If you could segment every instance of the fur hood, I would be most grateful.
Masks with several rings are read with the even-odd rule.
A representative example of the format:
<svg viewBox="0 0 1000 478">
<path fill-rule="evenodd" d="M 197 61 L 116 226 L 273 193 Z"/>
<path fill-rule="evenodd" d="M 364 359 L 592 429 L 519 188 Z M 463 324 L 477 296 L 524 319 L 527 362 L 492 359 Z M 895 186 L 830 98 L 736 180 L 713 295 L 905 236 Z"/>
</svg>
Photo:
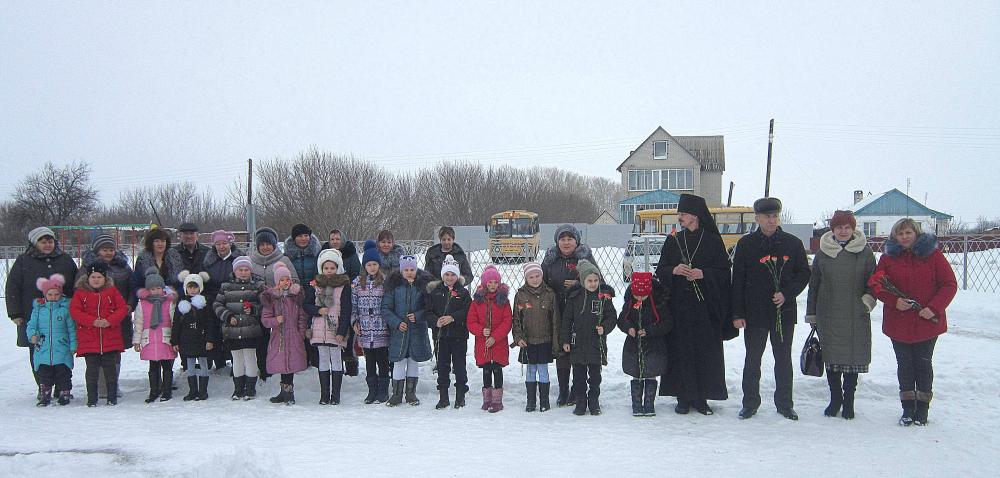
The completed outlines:
<svg viewBox="0 0 1000 478">
<path fill-rule="evenodd" d="M 505 306 L 509 304 L 509 289 L 508 284 L 500 283 L 496 293 L 496 304 Z M 486 300 L 485 294 L 486 296 L 485 286 L 480 284 L 473 295 L 473 299 L 475 302 L 482 303 Z"/>
<path fill-rule="evenodd" d="M 561 253 L 559 252 L 558 245 L 554 245 L 548 248 L 543 259 L 542 264 L 543 268 L 554 263 L 557 258 L 562 257 Z M 591 256 L 591 248 L 585 244 L 579 244 L 571 256 L 574 257 L 578 260 L 582 260 Z"/>
<path fill-rule="evenodd" d="M 295 244 L 294 237 L 289 236 L 284 242 L 284 255 L 292 259 L 296 259 L 302 257 L 317 257 L 321 251 L 321 244 L 318 238 L 313 233 L 310 236 L 309 242 L 305 248 L 302 248 Z"/>
<path fill-rule="evenodd" d="M 836 258 L 839 253 L 843 250 L 856 254 L 864 250 L 867 244 L 867 239 L 863 232 L 859 230 L 855 230 L 850 242 L 845 247 L 841 247 L 840 243 L 836 239 L 832 231 L 828 231 L 821 236 L 820 243 L 820 250 L 826 255 L 832 258 Z"/>
<path fill-rule="evenodd" d="M 345 274 L 335 274 L 334 276 L 330 277 L 320 274 L 315 277 L 312 285 L 318 288 L 323 288 L 330 287 L 334 288 L 344 286 L 349 286 L 352 280 Z"/>
<path fill-rule="evenodd" d="M 99 292 L 111 288 L 115 288 L 114 280 L 111 278 L 106 276 L 105 285 L 99 289 L 95 289 L 89 285 L 88 279 L 88 275 L 83 274 L 78 276 L 75 282 L 75 289 L 79 289 L 91 292 Z"/>
<path fill-rule="evenodd" d="M 920 233 L 917 237 L 910 250 L 917 256 L 923 258 L 929 257 L 938 248 L 938 242 L 935 235 L 928 233 Z M 892 257 L 898 257 L 903 253 L 903 249 L 894 238 L 890 238 L 885 242 L 884 249 L 885 253 Z"/>
<path fill-rule="evenodd" d="M 114 265 L 131 270 L 131 267 L 127 258 L 120 250 L 116 250 L 114 256 L 111 261 L 111 264 Z M 97 262 L 101 258 L 92 250 L 86 250 L 83 254 L 81 260 L 83 268 Z"/>
<path fill-rule="evenodd" d="M 384 282 L 384 289 L 386 293 L 388 293 L 397 288 L 405 284 L 406 280 L 402 277 L 402 273 L 398 270 L 394 270 Z M 428 284 L 433 278 L 430 274 L 422 269 L 418 269 L 416 278 L 413 284 L 420 290 L 426 290 Z"/>
<path fill-rule="evenodd" d="M 284 295 L 283 291 L 278 290 L 277 286 L 272 287 L 268 288 L 263 292 L 269 295 L 269 297 L 276 299 Z M 298 284 L 293 282 L 290 286 L 288 290 L 288 296 L 293 297 L 298 296 L 301 292 L 301 286 Z"/>
<path fill-rule="evenodd" d="M 426 292 L 430 293 L 439 287 L 445 287 L 443 280 L 438 279 L 429 281 L 426 287 Z M 464 277 L 459 276 L 459 280 L 455 283 L 457 288 L 463 288 L 466 286 Z"/>
</svg>

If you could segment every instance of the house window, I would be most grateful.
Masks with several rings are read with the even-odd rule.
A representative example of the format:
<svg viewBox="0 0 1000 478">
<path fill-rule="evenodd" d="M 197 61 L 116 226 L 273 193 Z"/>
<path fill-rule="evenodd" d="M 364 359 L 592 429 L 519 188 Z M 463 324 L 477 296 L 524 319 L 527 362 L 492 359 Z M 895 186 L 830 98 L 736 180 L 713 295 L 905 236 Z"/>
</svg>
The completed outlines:
<svg viewBox="0 0 1000 478">
<path fill-rule="evenodd" d="M 863 222 L 863 233 L 868 237 L 876 237 L 876 222 Z"/>
<path fill-rule="evenodd" d="M 668 141 L 653 141 L 653 159 L 667 159 L 668 153 Z"/>
<path fill-rule="evenodd" d="M 654 190 L 654 171 L 650 170 L 631 170 L 629 173 L 629 191 L 650 191 Z M 660 174 L 657 171 L 657 176 Z"/>
<path fill-rule="evenodd" d="M 693 190 L 693 172 L 689 169 L 671 169 L 660 171 L 660 188 L 667 190 Z"/>
</svg>

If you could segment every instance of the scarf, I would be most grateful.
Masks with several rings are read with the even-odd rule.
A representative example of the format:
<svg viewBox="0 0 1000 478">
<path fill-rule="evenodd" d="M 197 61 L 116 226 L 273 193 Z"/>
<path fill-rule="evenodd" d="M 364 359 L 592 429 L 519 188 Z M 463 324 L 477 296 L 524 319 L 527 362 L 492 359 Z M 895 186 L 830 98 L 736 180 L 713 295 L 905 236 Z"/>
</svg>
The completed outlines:
<svg viewBox="0 0 1000 478">
<path fill-rule="evenodd" d="M 153 296 L 149 296 L 145 299 L 152 304 L 152 315 L 150 319 L 150 329 L 154 329 L 158 328 L 162 321 L 162 304 L 168 298 L 164 295 L 155 297 Z"/>
</svg>

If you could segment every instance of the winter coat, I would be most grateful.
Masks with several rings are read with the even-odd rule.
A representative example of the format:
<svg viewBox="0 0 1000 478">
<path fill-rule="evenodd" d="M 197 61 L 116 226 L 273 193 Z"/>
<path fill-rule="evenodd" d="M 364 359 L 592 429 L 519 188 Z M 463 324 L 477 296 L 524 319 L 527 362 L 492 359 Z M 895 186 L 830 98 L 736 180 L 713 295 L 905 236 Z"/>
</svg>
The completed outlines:
<svg viewBox="0 0 1000 478">
<path fill-rule="evenodd" d="M 875 304 L 875 298 L 868 294 L 867 282 L 876 266 L 875 258 L 862 232 L 856 230 L 851 240 L 844 248 L 837 242 L 832 232 L 825 233 L 820 240 L 820 249 L 813 261 L 807 299 L 806 322 L 816 324 L 823 351 L 823 359 L 827 364 L 848 365 L 868 365 L 871 361 L 872 335 L 869 313 Z"/>
<path fill-rule="evenodd" d="M 388 253 L 382 253 L 381 249 L 377 250 L 382 260 L 381 272 L 388 277 L 391 272 L 399 270 L 400 266 L 400 260 L 403 255 L 406 255 L 405 251 L 399 244 L 394 244 Z"/>
<path fill-rule="evenodd" d="M 467 315 L 472 299 L 468 290 L 462 283 L 464 279 L 460 278 L 450 289 L 442 280 L 429 281 L 426 288 L 428 296 L 426 303 L 427 319 L 430 327 L 437 330 L 437 337 L 464 340 L 468 340 L 469 334 L 467 326 Z M 437 320 L 443 316 L 451 316 L 455 321 L 441 327 L 437 327 Z"/>
<path fill-rule="evenodd" d="M 742 237 L 738 242 L 733 260 L 732 289 L 732 319 L 745 319 L 747 326 L 762 329 L 774 329 L 777 319 L 777 308 L 772 301 L 772 296 L 779 291 L 784 295 L 785 301 L 781 308 L 782 324 L 795 323 L 797 313 L 796 298 L 808 285 L 810 278 L 810 270 L 807 257 L 801 241 L 796 237 L 779 229 L 769 239 L 759 229 Z M 780 271 L 780 290 L 775 290 L 774 280 L 768 266 L 762 260 L 765 256 L 778 257 L 777 262 L 773 262 Z"/>
<path fill-rule="evenodd" d="M 474 277 L 468 257 L 462 248 L 455 242 L 449 252 L 443 252 L 440 244 L 436 244 L 428 249 L 425 255 L 424 268 L 433 278 L 440 278 L 442 266 L 447 255 L 451 255 L 459 264 L 460 275 L 464 278 L 464 283 L 470 285 L 473 283 Z"/>
<path fill-rule="evenodd" d="M 565 306 L 568 290 L 564 285 L 564 280 L 574 280 L 579 281 L 579 274 L 575 267 L 580 260 L 585 259 L 596 265 L 597 261 L 594 258 L 590 248 L 584 244 L 580 244 L 569 257 L 564 257 L 560 252 L 557 245 L 550 247 L 545 254 L 541 264 L 543 272 L 543 280 L 556 294 L 560 317 L 565 317 Z"/>
<path fill-rule="evenodd" d="M 615 326 L 617 313 L 613 305 L 614 289 L 605 284 L 601 284 L 597 291 L 588 291 L 578 283 L 568 291 L 564 313 L 561 317 L 561 343 L 571 345 L 569 356 L 571 363 L 593 365 L 600 364 L 607 365 L 607 336 Z M 603 326 L 604 334 L 599 336 L 596 329 L 598 325 Z"/>
<path fill-rule="evenodd" d="M 171 344 L 179 347 L 179 353 L 185 357 L 207 357 L 215 352 L 207 350 L 207 343 L 213 343 L 213 350 L 221 345 L 220 328 L 211 306 L 207 302 L 205 296 L 200 294 L 182 299 L 176 306 L 171 329 Z"/>
<path fill-rule="evenodd" d="M 304 288 L 305 292 L 303 306 L 307 313 L 311 318 L 311 334 L 310 343 L 315 345 L 324 344 L 345 347 L 347 343 L 346 338 L 349 334 L 352 311 L 351 306 L 351 279 L 345 274 L 336 274 L 329 278 L 321 274 L 314 279 L 310 285 Z M 325 316 L 321 315 L 319 310 L 326 307 L 328 311 Z M 336 340 L 336 336 L 342 336 L 346 339 L 342 341 Z"/>
<path fill-rule="evenodd" d="M 139 301 L 133 313 L 133 324 L 134 332 L 132 341 L 133 345 L 140 345 L 140 359 L 150 361 L 171 360 L 176 358 L 176 354 L 172 347 L 172 323 L 176 306 L 177 296 L 175 292 L 169 288 L 164 289 L 165 300 L 160 304 L 161 310 L 161 323 L 155 328 L 150 328 L 150 321 L 152 317 L 154 304 L 148 300 L 149 291 L 143 288 L 135 292 Z"/>
<path fill-rule="evenodd" d="M 666 336 L 674 325 L 669 310 L 669 289 L 657 280 L 654 279 L 652 292 L 646 299 L 640 302 L 633 297 L 631 285 L 626 290 L 623 308 L 618 317 L 617 327 L 626 334 L 622 355 L 622 368 L 624 373 L 635 378 L 654 378 L 666 372 L 668 358 Z M 628 334 L 629 329 L 636 329 L 635 338 Z M 640 337 L 638 332 L 645 329 L 646 337 Z"/>
<path fill-rule="evenodd" d="M 288 258 L 301 282 L 305 282 L 318 275 L 317 260 L 319 254 L 322 250 L 318 238 L 314 235 L 310 235 L 309 243 L 303 248 L 298 246 L 295 242 L 294 237 L 288 237 L 284 243 L 284 256 Z"/>
<path fill-rule="evenodd" d="M 130 306 L 135 309 L 138 299 L 136 295 L 137 291 L 145 287 L 145 271 L 150 267 L 157 267 L 160 275 L 163 278 L 166 285 L 177 290 L 182 285 L 178 276 L 181 271 L 185 270 L 182 258 L 175 248 L 167 248 L 163 262 L 157 266 L 151 252 L 147 251 L 143 251 L 136 260 L 135 266 L 130 281 L 129 287 L 133 294 L 127 299 Z"/>
<path fill-rule="evenodd" d="M 120 251 L 117 251 L 109 264 L 108 278 L 112 280 L 116 289 L 127 302 L 132 293 L 130 286 L 131 276 L 133 272 L 126 256 Z M 78 272 L 76 279 L 79 283 L 81 276 L 86 276 L 86 268 L 100 260 L 99 256 L 90 249 L 83 254 L 82 265 Z M 122 321 L 121 328 L 123 344 L 127 344 L 131 343 L 133 333 L 131 317 L 126 316 Z"/>
<path fill-rule="evenodd" d="M 280 291 L 275 288 L 268 289 L 260 295 L 263 307 L 261 323 L 270 329 L 270 337 L 266 360 L 267 373 L 274 374 L 283 374 L 300 372 L 307 368 L 307 361 L 304 342 L 305 332 L 308 327 L 309 318 L 302 307 L 303 295 L 301 288 L 298 284 L 292 284 L 287 291 Z M 276 316 L 283 316 L 285 320 L 281 325 L 276 320 Z"/>
<path fill-rule="evenodd" d="M 291 278 L 294 283 L 299 283 L 299 277 L 291 261 L 276 247 L 273 251 L 266 256 L 262 255 L 255 247 L 250 251 L 248 255 L 252 262 L 252 272 L 255 277 L 262 279 L 267 287 L 272 287 L 275 285 L 274 276 L 274 265 L 278 262 L 284 263 L 289 269 L 291 273 Z"/>
<path fill-rule="evenodd" d="M 245 281 L 234 278 L 230 281 L 223 283 L 214 301 L 214 308 L 215 314 L 221 324 L 221 334 L 228 348 L 234 350 L 257 347 L 263 334 L 261 319 L 262 308 L 260 300 L 261 293 L 266 289 L 263 281 L 255 278 Z M 231 319 L 237 318 L 237 324 L 232 326 Z"/>
<path fill-rule="evenodd" d="M 41 299 L 36 299 L 26 331 L 28 337 L 37 336 L 38 340 L 34 354 L 34 370 L 38 370 L 40 365 L 65 365 L 72 370 L 74 364 L 73 355 L 77 348 L 76 326 L 70 315 L 70 299 L 63 297 L 59 300 L 52 302 Z"/>
<path fill-rule="evenodd" d="M 24 324 L 17 326 L 17 347 L 24 347 L 30 346 L 25 332 L 35 299 L 42 298 L 43 294 L 37 289 L 36 282 L 38 278 L 47 278 L 54 274 L 59 273 L 67 279 L 63 289 L 65 297 L 72 297 L 74 293 L 74 283 L 72 279 L 77 275 L 77 266 L 71 257 L 63 251 L 57 241 L 54 251 L 48 254 L 43 254 L 32 245 L 15 260 L 6 277 L 5 294 L 6 309 L 8 317 L 12 319 L 24 319 Z"/>
<path fill-rule="evenodd" d="M 121 332 L 121 324 L 128 314 L 128 306 L 116 288 L 109 281 L 99 290 L 94 289 L 82 278 L 77 281 L 75 294 L 70 304 L 70 314 L 77 328 L 77 356 L 94 353 L 99 354 L 124 351 L 125 346 Z M 93 322 L 98 319 L 104 319 L 110 321 L 110 326 L 105 328 L 95 327 Z"/>
<path fill-rule="evenodd" d="M 217 253 L 214 247 L 206 254 L 202 264 L 201 270 L 208 273 L 210 279 L 204 283 L 204 288 L 203 295 L 211 301 L 214 299 L 219 292 L 222 284 L 231 280 L 233 276 L 232 262 L 238 257 L 244 255 L 242 251 L 232 245 L 229 256 L 221 258 Z"/>
<path fill-rule="evenodd" d="M 883 333 L 892 339 L 906 343 L 919 343 L 938 336 L 947 331 L 946 309 L 957 292 L 957 282 L 953 270 L 945 257 L 937 247 L 937 239 L 933 234 L 923 233 L 918 236 L 911 249 L 903 250 L 894 238 L 886 241 L 884 254 L 880 258 L 874 274 L 884 274 L 894 286 L 924 307 L 930 308 L 938 319 L 937 323 L 920 318 L 916 310 L 900 311 L 896 309 L 897 297 L 888 291 L 875 288 L 875 296 L 884 303 L 882 327 Z"/>
<path fill-rule="evenodd" d="M 397 270 L 392 273 L 385 282 L 385 291 L 382 302 L 381 308 L 389 333 L 389 360 L 395 362 L 408 358 L 418 362 L 428 361 L 432 356 L 426 310 L 426 289 L 430 276 L 425 271 L 418 270 L 416 279 L 411 283 L 404 279 L 401 272 Z M 408 328 L 405 332 L 398 330 L 403 321 L 407 323 Z M 405 318 L 410 313 L 414 314 L 415 321 L 411 322 Z"/>
<path fill-rule="evenodd" d="M 341 253 L 344 263 L 345 274 L 352 280 L 359 276 L 362 272 L 362 267 L 355 243 L 348 240 L 346 234 L 341 233 L 342 247 L 338 249 Z M 321 250 L 324 250 L 332 248 L 329 241 L 322 243 Z"/>
<path fill-rule="evenodd" d="M 357 336 L 358 343 L 364 348 L 370 349 L 388 347 L 389 337 L 389 331 L 382 313 L 382 304 L 384 293 L 384 277 L 380 271 L 378 276 L 366 276 L 363 284 L 360 276 L 352 281 L 351 292 L 352 313 L 351 324 L 359 324 L 361 334 Z"/>
<path fill-rule="evenodd" d="M 509 345 L 508 338 L 513 325 L 512 311 L 508 296 L 510 290 L 506 284 L 501 283 L 495 294 L 488 294 L 483 285 L 479 286 L 473 296 L 473 300 L 470 306 L 467 318 L 468 329 L 475 337 L 474 353 L 477 365 L 481 367 L 492 362 L 505 366 L 509 364 Z M 488 327 L 495 342 L 492 346 L 487 347 L 484 331 Z"/>
<path fill-rule="evenodd" d="M 553 290 L 543 282 L 539 287 L 533 288 L 525 284 L 515 294 L 512 326 L 513 340 L 515 344 L 522 340 L 529 345 L 537 345 L 550 344 L 553 355 L 557 355 L 561 349 L 560 334 L 560 318 L 556 296 Z M 527 363 L 527 348 L 522 348 L 519 358 L 520 362 Z"/>
<path fill-rule="evenodd" d="M 205 258 L 213 249 L 208 246 L 198 242 L 193 250 L 189 250 L 184 244 L 178 244 L 172 248 L 177 251 L 180 257 L 183 268 L 182 270 L 186 270 L 192 273 L 196 274 L 204 270 L 204 262 Z"/>
</svg>

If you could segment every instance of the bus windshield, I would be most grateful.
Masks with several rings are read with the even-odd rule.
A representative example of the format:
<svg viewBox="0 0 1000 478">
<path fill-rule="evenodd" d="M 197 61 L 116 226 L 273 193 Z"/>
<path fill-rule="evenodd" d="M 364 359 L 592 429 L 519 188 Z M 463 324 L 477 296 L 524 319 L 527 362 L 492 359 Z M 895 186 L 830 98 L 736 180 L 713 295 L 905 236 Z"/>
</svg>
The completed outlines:
<svg viewBox="0 0 1000 478">
<path fill-rule="evenodd" d="M 492 220 L 490 231 L 490 237 L 496 238 L 505 237 L 513 237 L 522 238 L 535 236 L 535 220 L 530 218 L 501 218 Z"/>
</svg>

